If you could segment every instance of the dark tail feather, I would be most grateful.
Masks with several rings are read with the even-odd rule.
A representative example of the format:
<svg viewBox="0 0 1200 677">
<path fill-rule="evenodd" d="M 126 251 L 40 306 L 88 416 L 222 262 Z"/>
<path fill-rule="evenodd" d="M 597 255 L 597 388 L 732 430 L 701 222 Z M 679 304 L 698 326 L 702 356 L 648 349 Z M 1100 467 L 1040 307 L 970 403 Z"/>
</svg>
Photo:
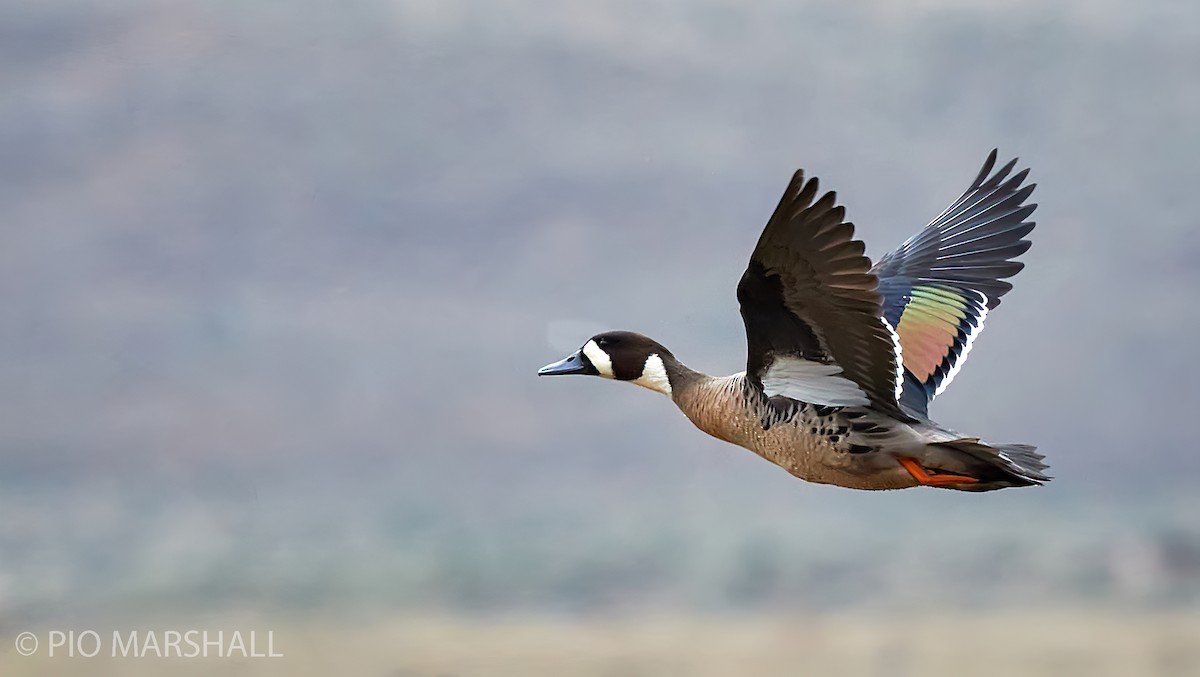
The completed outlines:
<svg viewBox="0 0 1200 677">
<path fill-rule="evenodd" d="M 958 490 L 982 492 L 1011 487 L 1034 486 L 1049 482 L 1052 478 L 1042 472 L 1048 468 L 1043 455 L 1039 454 L 1034 446 L 1022 444 L 989 445 L 977 439 L 962 439 L 935 445 L 949 451 L 955 458 L 955 466 L 960 464 L 964 466 L 959 472 L 975 478 L 979 482 L 946 487 Z"/>
</svg>

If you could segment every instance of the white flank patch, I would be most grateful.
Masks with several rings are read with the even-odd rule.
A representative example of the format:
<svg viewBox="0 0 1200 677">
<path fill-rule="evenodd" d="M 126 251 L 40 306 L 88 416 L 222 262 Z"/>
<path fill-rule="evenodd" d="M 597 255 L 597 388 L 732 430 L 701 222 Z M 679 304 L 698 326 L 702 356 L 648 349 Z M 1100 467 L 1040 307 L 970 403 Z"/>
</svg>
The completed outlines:
<svg viewBox="0 0 1200 677">
<path fill-rule="evenodd" d="M 988 310 L 987 305 L 989 300 L 987 296 L 981 294 L 982 302 L 977 308 L 980 312 L 977 324 L 966 337 L 962 351 L 958 357 L 951 365 L 945 377 L 938 385 L 935 390 L 934 397 L 941 394 L 957 374 L 965 362 L 974 340 L 982 330 Z"/>
<path fill-rule="evenodd" d="M 775 359 L 762 378 L 764 392 L 769 396 L 782 395 L 799 401 L 827 406 L 860 406 L 870 404 L 866 394 L 857 384 L 841 375 L 843 371 L 839 365 L 822 363 L 791 357 L 780 357 Z"/>
<path fill-rule="evenodd" d="M 902 352 L 902 345 L 897 331 L 886 318 L 881 316 L 882 321 L 893 341 L 896 373 L 895 388 L 895 398 L 898 404 L 903 392 L 904 376 L 904 368 Z"/>
<path fill-rule="evenodd" d="M 602 377 L 613 379 L 614 375 L 611 359 L 608 354 L 597 345 L 594 340 L 589 340 L 582 349 L 584 354 L 597 370 Z"/>
<path fill-rule="evenodd" d="M 652 353 L 646 360 L 640 377 L 631 382 L 669 396 L 672 390 L 664 364 L 660 356 Z"/>
</svg>

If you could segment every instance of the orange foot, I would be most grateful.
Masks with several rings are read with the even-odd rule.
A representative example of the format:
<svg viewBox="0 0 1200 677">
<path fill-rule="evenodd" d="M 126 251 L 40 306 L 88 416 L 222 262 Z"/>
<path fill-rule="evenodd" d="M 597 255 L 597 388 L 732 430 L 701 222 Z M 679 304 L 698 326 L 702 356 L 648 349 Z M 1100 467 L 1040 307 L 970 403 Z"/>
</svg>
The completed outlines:
<svg viewBox="0 0 1200 677">
<path fill-rule="evenodd" d="M 971 477 L 944 473 L 930 474 L 925 469 L 915 458 L 898 456 L 897 460 L 912 476 L 920 485 L 937 487 L 942 486 L 978 483 L 978 479 Z"/>
</svg>

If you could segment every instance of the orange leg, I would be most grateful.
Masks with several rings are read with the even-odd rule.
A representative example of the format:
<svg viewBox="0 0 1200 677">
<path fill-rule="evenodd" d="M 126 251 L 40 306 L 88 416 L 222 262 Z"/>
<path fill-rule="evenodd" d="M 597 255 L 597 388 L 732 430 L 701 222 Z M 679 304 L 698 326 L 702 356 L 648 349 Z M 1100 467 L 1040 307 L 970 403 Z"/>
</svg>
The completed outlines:
<svg viewBox="0 0 1200 677">
<path fill-rule="evenodd" d="M 927 486 L 943 486 L 961 484 L 971 484 L 979 482 L 976 478 L 965 476 L 949 474 L 929 474 L 926 470 L 915 458 L 898 456 L 897 460 L 912 476 L 919 484 Z"/>
</svg>

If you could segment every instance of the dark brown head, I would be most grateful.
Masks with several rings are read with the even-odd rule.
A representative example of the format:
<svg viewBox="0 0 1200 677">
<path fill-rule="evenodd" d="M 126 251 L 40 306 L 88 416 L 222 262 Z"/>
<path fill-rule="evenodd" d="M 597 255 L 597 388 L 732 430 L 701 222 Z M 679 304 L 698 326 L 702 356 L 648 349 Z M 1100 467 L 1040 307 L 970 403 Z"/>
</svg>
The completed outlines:
<svg viewBox="0 0 1200 677">
<path fill-rule="evenodd" d="M 673 355 L 662 345 L 643 335 L 626 331 L 612 331 L 595 335 L 580 349 L 563 360 L 543 367 L 538 372 L 540 376 L 575 374 L 591 375 L 630 382 L 670 395 L 671 387 L 666 364 L 674 361 Z"/>
</svg>

